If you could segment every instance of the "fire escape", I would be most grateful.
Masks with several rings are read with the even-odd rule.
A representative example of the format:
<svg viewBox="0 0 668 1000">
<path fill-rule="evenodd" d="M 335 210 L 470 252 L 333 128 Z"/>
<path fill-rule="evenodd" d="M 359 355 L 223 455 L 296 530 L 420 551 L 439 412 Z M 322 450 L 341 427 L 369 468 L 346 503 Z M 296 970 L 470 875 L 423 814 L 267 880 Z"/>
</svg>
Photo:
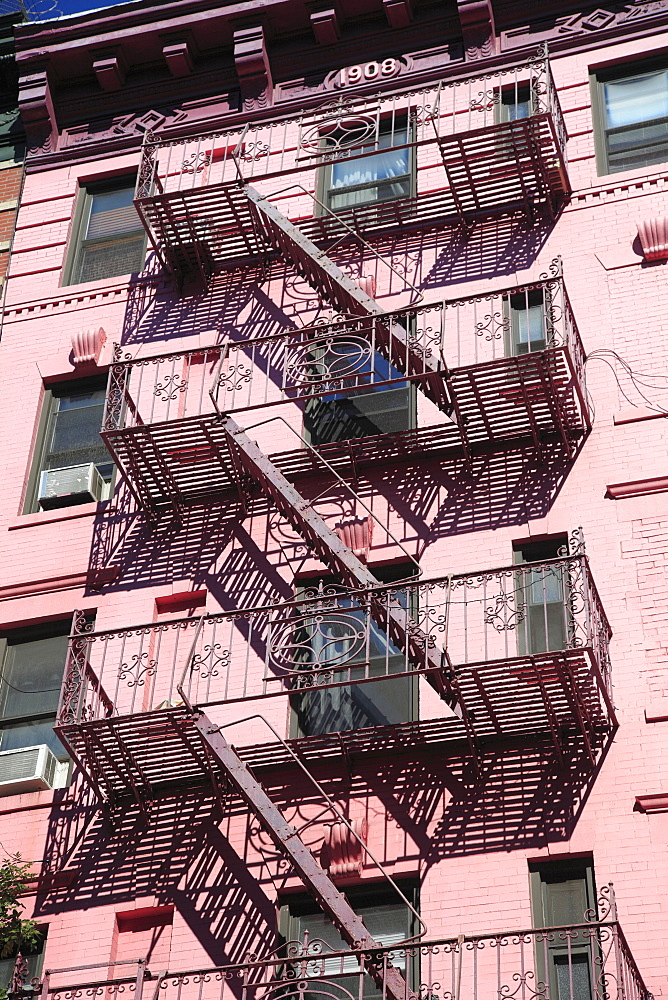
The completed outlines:
<svg viewBox="0 0 668 1000">
<path fill-rule="evenodd" d="M 272 743 L 236 750 L 223 734 L 225 705 L 307 696 L 314 683 L 320 690 L 379 681 L 370 646 L 384 636 L 387 684 L 401 674 L 418 679 L 436 707 L 433 718 L 389 727 L 297 739 L 301 760 L 429 742 L 465 746 L 475 759 L 489 739 L 546 739 L 561 760 L 574 740 L 592 766 L 603 739 L 614 729 L 607 652 L 610 631 L 580 544 L 545 566 L 488 571 L 483 595 L 473 575 L 385 588 L 338 530 L 313 508 L 303 487 L 314 471 L 358 471 L 382 461 L 451 455 L 470 465 L 480 453 L 532 447 L 538 462 L 571 461 L 590 428 L 581 345 L 558 265 L 531 285 L 467 299 L 419 305 L 388 313 L 324 251 L 337 240 L 425 226 L 469 226 L 503 214 L 554 215 L 569 192 L 564 160 L 565 131 L 545 54 L 503 76 L 441 85 L 414 100 L 405 96 L 351 104 L 240 132 L 174 140 L 146 136 L 135 202 L 155 249 L 180 281 L 195 273 L 206 281 L 217 271 L 263 255 L 280 254 L 343 318 L 328 326 L 149 358 L 130 359 L 118 348 L 112 367 L 102 437 L 138 503 L 148 516 L 233 499 L 249 514 L 258 498 L 269 501 L 345 588 L 343 595 L 311 594 L 285 605 L 187 620 L 114 632 L 89 632 L 84 615 L 76 615 L 56 730 L 101 798 L 110 804 L 129 795 L 144 809 L 160 787 L 207 781 L 222 798 L 230 788 L 247 803 L 352 948 L 380 949 L 332 880 L 268 796 L 257 772 L 285 758 L 285 744 Z M 266 456 L 240 423 L 245 412 L 299 403 L 392 384 L 413 384 L 432 415 L 432 426 Z M 406 124 L 393 149 L 404 149 L 416 178 L 400 198 L 333 212 L 316 196 L 318 177 L 341 159 L 375 156 L 389 114 Z M 510 650 L 508 639 L 527 618 L 537 579 L 559 588 L 566 615 L 560 638 L 533 649 L 529 637 Z M 412 995 L 401 971 L 372 956 L 366 971 L 393 1000 Z M 538 301 L 542 320 L 538 346 L 512 350 L 513 325 Z M 249 629 L 266 660 L 239 683 L 240 644 L 250 648 Z M 467 315 L 473 342 L 451 356 L 453 321 Z M 337 627 L 336 659 L 316 657 L 315 628 L 328 639 Z M 376 353 L 387 363 L 380 375 L 368 361 Z M 481 612 L 479 632 L 469 631 L 474 608 Z M 289 660 L 299 643 L 311 659 Z M 516 109 L 526 93 L 527 115 L 518 119 Z M 290 186 L 296 194 L 287 209 L 281 199 Z"/>
</svg>

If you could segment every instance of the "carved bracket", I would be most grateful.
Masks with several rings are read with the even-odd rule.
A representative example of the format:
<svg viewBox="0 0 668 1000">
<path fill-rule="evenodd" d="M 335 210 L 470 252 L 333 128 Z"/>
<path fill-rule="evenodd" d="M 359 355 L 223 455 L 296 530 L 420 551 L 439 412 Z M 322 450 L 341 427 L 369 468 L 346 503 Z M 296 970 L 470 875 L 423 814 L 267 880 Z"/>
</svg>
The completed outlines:
<svg viewBox="0 0 668 1000">
<path fill-rule="evenodd" d="M 358 558 L 365 562 L 367 561 L 372 540 L 373 520 L 370 516 L 366 518 L 351 518 L 341 522 L 335 526 L 335 530 L 344 545 L 351 549 Z"/>
<path fill-rule="evenodd" d="M 330 827 L 326 836 L 325 843 L 329 874 L 334 877 L 339 876 L 361 876 L 364 858 L 364 851 L 361 841 L 366 845 L 368 834 L 368 825 L 366 819 L 355 819 L 350 822 L 357 836 L 356 838 L 343 822 L 335 823 Z"/>
<path fill-rule="evenodd" d="M 340 26 L 338 20 L 336 9 L 332 7 L 324 9 L 314 9 L 310 14 L 310 22 L 317 44 L 324 45 L 334 44 L 340 38 Z"/>
<path fill-rule="evenodd" d="M 165 40 L 162 50 L 163 55 L 171 75 L 177 78 L 184 77 L 192 74 L 194 70 L 196 57 L 198 53 L 193 38 L 171 38 Z"/>
<path fill-rule="evenodd" d="M 71 337 L 73 362 L 76 367 L 88 364 L 92 364 L 97 365 L 103 347 L 106 341 L 106 334 L 103 328 L 91 329 L 77 332 Z"/>
<path fill-rule="evenodd" d="M 260 25 L 240 28 L 234 31 L 234 60 L 240 83 L 243 105 L 245 109 L 252 110 L 268 106 L 271 102 L 273 91 L 273 83 L 268 55 L 264 28 Z"/>
<path fill-rule="evenodd" d="M 494 54 L 496 50 L 496 36 L 492 0 L 457 0 L 458 10 L 467 60 L 474 61 Z"/>
<path fill-rule="evenodd" d="M 383 5 L 389 25 L 393 28 L 400 28 L 405 27 L 411 22 L 413 15 L 411 0 L 383 0 Z"/>
<path fill-rule="evenodd" d="M 20 82 L 19 105 L 26 133 L 28 145 L 31 151 L 41 151 L 48 152 L 55 148 L 58 134 L 58 130 L 46 66 L 32 66 L 22 77 Z"/>
<path fill-rule="evenodd" d="M 638 234 L 644 259 L 650 261 L 668 260 L 668 217 L 654 217 L 638 223 Z"/>
<path fill-rule="evenodd" d="M 93 64 L 93 70 L 102 89 L 108 91 L 118 91 L 124 86 L 127 69 L 127 65 L 124 54 L 120 48 L 112 51 L 101 52 L 94 55 Z"/>
</svg>

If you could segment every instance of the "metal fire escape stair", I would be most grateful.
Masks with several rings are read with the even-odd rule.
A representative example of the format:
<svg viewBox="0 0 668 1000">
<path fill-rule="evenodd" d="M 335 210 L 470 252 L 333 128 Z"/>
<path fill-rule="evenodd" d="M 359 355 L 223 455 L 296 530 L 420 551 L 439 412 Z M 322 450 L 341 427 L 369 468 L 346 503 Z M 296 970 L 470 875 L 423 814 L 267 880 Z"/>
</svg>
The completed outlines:
<svg viewBox="0 0 668 1000">
<path fill-rule="evenodd" d="M 347 275 L 272 203 L 249 185 L 244 188 L 256 224 L 268 243 L 293 263 L 299 274 L 317 291 L 342 313 L 359 316 L 382 317 L 385 313 L 381 306 Z M 447 369 L 444 363 L 440 366 L 412 343 L 407 331 L 396 321 L 388 318 L 388 323 L 376 323 L 376 341 L 381 352 L 399 371 L 408 376 L 423 376 L 417 382 L 423 392 L 443 411 L 451 413 L 452 406 L 447 389 Z"/>
<path fill-rule="evenodd" d="M 223 416 L 223 426 L 235 467 L 245 472 L 273 501 L 280 512 L 311 547 L 314 553 L 349 587 L 367 589 L 379 588 L 380 583 L 365 565 L 276 467 L 258 446 L 230 416 Z M 425 677 L 445 702 L 447 709 L 454 698 L 448 679 L 450 665 L 446 651 L 430 645 L 425 636 L 422 642 L 410 626 L 408 613 L 399 607 L 392 607 L 380 597 L 375 600 L 371 595 L 370 614 L 392 641 L 415 663 L 424 663 Z M 244 485 L 241 481 L 239 487 L 243 493 Z"/>
<path fill-rule="evenodd" d="M 258 818 L 280 851 L 290 862 L 306 886 L 347 943 L 354 949 L 372 953 L 382 946 L 370 935 L 363 921 L 353 909 L 305 844 L 296 829 L 287 823 L 283 815 L 271 800 L 264 789 L 222 734 L 206 715 L 198 713 L 193 720 L 211 757 L 221 765 L 226 776 L 252 811 Z M 393 1000 L 411 1000 L 414 996 L 400 971 L 385 962 L 374 963 L 371 953 L 367 969 L 381 991 Z"/>
</svg>

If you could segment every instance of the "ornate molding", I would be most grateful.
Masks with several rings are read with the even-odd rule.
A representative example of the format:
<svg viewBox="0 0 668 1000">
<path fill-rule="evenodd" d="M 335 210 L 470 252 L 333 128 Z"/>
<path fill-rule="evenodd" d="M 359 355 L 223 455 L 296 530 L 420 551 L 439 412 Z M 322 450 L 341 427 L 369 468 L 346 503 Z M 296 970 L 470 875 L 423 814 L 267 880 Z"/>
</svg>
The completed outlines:
<svg viewBox="0 0 668 1000">
<path fill-rule="evenodd" d="M 373 519 L 369 516 L 365 518 L 350 518 L 340 522 L 335 526 L 335 530 L 342 542 L 360 559 L 365 562 L 367 561 L 372 540 L 373 528 Z"/>
<path fill-rule="evenodd" d="M 474 61 L 488 57 L 494 54 L 496 50 L 496 35 L 493 10 L 491 0 L 457 0 L 458 10 L 467 60 Z"/>
<path fill-rule="evenodd" d="M 314 36 L 318 44 L 323 45 L 331 45 L 338 41 L 340 37 L 340 27 L 338 22 L 337 13 L 333 7 L 326 9 L 313 11 L 310 15 L 310 21 Z"/>
<path fill-rule="evenodd" d="M 127 65 L 122 48 L 97 54 L 93 61 L 93 71 L 102 89 L 109 92 L 119 90 L 124 86 L 127 69 Z"/>
<path fill-rule="evenodd" d="M 646 261 L 660 261 L 668 259 L 668 217 L 653 217 L 638 223 L 638 234 L 642 248 L 643 256 Z"/>
<path fill-rule="evenodd" d="M 179 78 L 191 75 L 195 67 L 196 47 L 193 38 L 174 38 L 166 39 L 162 49 L 163 56 L 170 72 L 173 77 Z"/>
<path fill-rule="evenodd" d="M 343 822 L 338 822 L 329 827 L 325 840 L 325 848 L 327 856 L 329 874 L 334 877 L 360 876 L 362 872 L 364 856 L 364 851 L 362 842 L 366 845 L 368 834 L 368 825 L 366 819 L 354 819 L 350 821 L 356 837 Z"/>
<path fill-rule="evenodd" d="M 269 106 L 272 100 L 273 90 L 273 83 L 266 42 L 265 32 L 262 25 L 239 28 L 234 31 L 234 60 L 241 88 L 242 101 L 244 110 L 253 111 Z"/>
<path fill-rule="evenodd" d="M 107 338 L 104 329 L 101 327 L 97 329 L 91 329 L 80 331 L 72 335 L 71 339 L 73 360 L 74 365 L 78 367 L 89 364 L 97 365 L 99 360 L 100 355 Z"/>
<path fill-rule="evenodd" d="M 55 147 L 58 130 L 48 75 L 46 66 L 35 66 L 30 72 L 25 74 L 21 80 L 19 96 L 19 106 L 26 133 L 28 145 L 30 152 L 51 152 Z"/>
</svg>

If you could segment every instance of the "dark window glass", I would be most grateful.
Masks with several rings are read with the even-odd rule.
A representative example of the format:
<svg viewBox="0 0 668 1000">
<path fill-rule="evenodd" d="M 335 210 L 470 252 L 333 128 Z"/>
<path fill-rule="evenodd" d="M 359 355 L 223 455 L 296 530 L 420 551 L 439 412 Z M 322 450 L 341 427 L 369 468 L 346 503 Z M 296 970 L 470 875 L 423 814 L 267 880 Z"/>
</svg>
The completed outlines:
<svg viewBox="0 0 668 1000">
<path fill-rule="evenodd" d="M 532 866 L 531 880 L 534 920 L 537 927 L 575 926 L 586 924 L 595 912 L 595 891 L 593 867 L 587 860 L 577 860 L 570 862 L 549 862 Z M 591 983 L 592 972 L 597 969 L 600 949 L 596 934 L 588 930 L 573 930 L 568 935 L 550 934 L 546 943 L 538 940 L 536 948 L 537 979 L 549 982 L 549 995 L 561 1000 L 592 1000 L 593 995 Z"/>
<path fill-rule="evenodd" d="M 313 688 L 304 694 L 292 697 L 297 735 L 314 735 L 401 723 L 414 719 L 416 702 L 415 677 L 405 676 L 330 688 Z M 335 609 L 328 609 L 304 616 L 302 632 L 294 637 L 302 650 L 305 670 L 312 669 L 314 664 L 332 666 L 331 681 L 358 680 L 366 676 L 386 678 L 388 674 L 399 674 L 406 669 L 405 655 L 388 638 L 380 627 L 371 620 L 369 644 L 351 655 L 352 635 L 357 620 L 364 630 L 367 613 L 355 610 L 355 600 L 342 597 L 336 604 L 344 612 L 338 615 Z M 386 582 L 404 578 L 411 572 L 406 566 L 378 571 L 377 575 Z M 399 587 L 392 598 L 402 607 L 407 607 L 408 591 Z M 364 666 L 354 667 L 355 662 L 364 661 L 368 651 L 368 674 Z M 346 664 L 345 670 L 335 670 L 336 666 Z"/>
<path fill-rule="evenodd" d="M 56 755 L 62 758 L 67 755 L 53 731 L 59 701 L 68 643 L 69 622 L 40 626 L 8 634 L 4 642 L 5 647 L 0 682 L 0 704 L 1 708 L 0 751 L 47 744 Z"/>
<path fill-rule="evenodd" d="M 87 282 L 140 271 L 142 267 L 145 247 L 145 233 L 133 203 L 134 187 L 129 185 L 110 190 L 86 191 L 84 195 L 83 212 L 79 229 L 79 236 L 70 283 Z"/>
<path fill-rule="evenodd" d="M 522 574 L 519 580 L 518 602 L 524 609 L 524 618 L 518 630 L 519 655 L 536 654 L 565 648 L 567 641 L 566 612 L 567 594 L 567 579 L 563 565 L 550 566 L 546 565 Z M 515 546 L 514 554 L 516 563 L 538 563 L 557 558 L 567 550 L 567 538 L 561 535 L 544 541 Z"/>
<path fill-rule="evenodd" d="M 412 163 L 411 150 L 405 146 L 409 140 L 409 133 L 404 120 L 402 124 L 393 121 L 381 122 L 375 141 L 367 145 L 359 144 L 348 154 L 325 167 L 325 203 L 332 211 L 408 197 L 412 191 Z M 374 153 L 361 158 L 353 154 Z M 341 138 L 335 134 L 334 141 Z"/>
<path fill-rule="evenodd" d="M 656 69 L 650 72 L 627 73 L 599 80 L 605 159 L 604 170 L 609 173 L 648 166 L 668 160 L 668 70 Z"/>
<path fill-rule="evenodd" d="M 333 442 L 385 433 L 395 433 L 411 429 L 414 425 L 415 400 L 413 387 L 403 381 L 391 386 L 374 388 L 372 383 L 368 388 L 357 389 L 308 400 L 304 412 L 304 427 L 310 443 L 315 446 Z M 368 371 L 371 382 L 377 382 L 401 379 L 401 373 L 377 352 L 356 375 L 358 380 Z M 334 364 L 331 359 L 314 358 L 314 364 L 327 363 L 328 370 L 336 377 L 336 362 L 345 363 L 345 359 L 341 357 L 341 346 L 337 344 L 338 352 Z"/>
</svg>

